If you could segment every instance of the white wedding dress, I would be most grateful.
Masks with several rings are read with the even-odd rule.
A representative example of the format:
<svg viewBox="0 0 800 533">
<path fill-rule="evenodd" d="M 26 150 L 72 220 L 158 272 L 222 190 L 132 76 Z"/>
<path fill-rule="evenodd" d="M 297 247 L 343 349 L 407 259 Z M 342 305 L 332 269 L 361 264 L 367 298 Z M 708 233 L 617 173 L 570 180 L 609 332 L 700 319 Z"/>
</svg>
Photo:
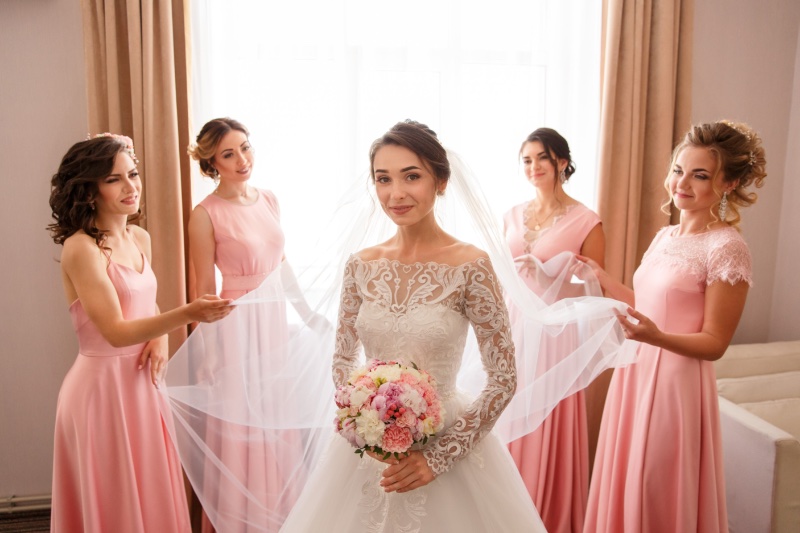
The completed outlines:
<svg viewBox="0 0 800 533">
<path fill-rule="evenodd" d="M 363 363 L 360 344 L 366 357 L 415 364 L 433 375 L 446 412 L 445 427 L 422 451 L 436 477 L 430 484 L 404 494 L 384 492 L 379 484 L 385 464 L 368 457 L 360 458 L 340 435 L 333 435 L 281 530 L 288 532 L 545 532 L 544 528 L 507 449 L 490 430 L 513 395 L 516 384 L 514 351 L 505 304 L 490 259 L 482 258 L 456 266 L 434 263 L 405 264 L 384 259 L 366 261 L 352 255 L 346 266 L 342 290 L 333 367 L 335 385 L 345 383 L 351 371 Z M 461 366 L 470 323 L 474 329 L 487 379 L 482 392 L 472 400 L 456 389 L 456 378 Z"/>
</svg>

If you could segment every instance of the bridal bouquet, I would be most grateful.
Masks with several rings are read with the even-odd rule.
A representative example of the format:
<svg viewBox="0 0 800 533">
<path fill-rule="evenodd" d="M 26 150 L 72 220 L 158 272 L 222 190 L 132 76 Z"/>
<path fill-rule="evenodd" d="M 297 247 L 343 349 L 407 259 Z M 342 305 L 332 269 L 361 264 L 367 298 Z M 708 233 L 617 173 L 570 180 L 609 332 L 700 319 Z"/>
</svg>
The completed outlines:
<svg viewBox="0 0 800 533">
<path fill-rule="evenodd" d="M 416 443 L 425 444 L 429 438 L 442 428 L 444 411 L 436 391 L 434 380 L 427 372 L 392 361 L 369 360 L 367 364 L 352 373 L 347 383 L 336 390 L 335 399 L 338 408 L 335 422 L 337 432 L 356 448 L 355 452 L 361 456 L 367 451 L 384 454 L 384 458 L 406 452 Z"/>
</svg>

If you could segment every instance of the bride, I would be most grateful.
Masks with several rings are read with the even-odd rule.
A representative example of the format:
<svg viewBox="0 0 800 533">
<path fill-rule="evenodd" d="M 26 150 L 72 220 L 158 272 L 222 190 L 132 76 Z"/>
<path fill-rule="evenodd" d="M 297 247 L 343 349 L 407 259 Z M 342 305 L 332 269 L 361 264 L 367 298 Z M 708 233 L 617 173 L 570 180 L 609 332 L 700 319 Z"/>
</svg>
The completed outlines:
<svg viewBox="0 0 800 533">
<path fill-rule="evenodd" d="M 282 531 L 545 531 L 508 451 L 490 431 L 515 392 L 517 378 L 508 315 L 491 261 L 485 252 L 444 232 L 433 215 L 437 196 L 445 194 L 451 172 L 447 155 L 434 132 L 422 124 L 408 121 L 399 123 L 373 144 L 370 153 L 372 179 L 381 208 L 398 229 L 388 241 L 353 254 L 345 266 L 333 364 L 334 383 L 341 387 L 360 363 L 359 343 L 363 344 L 367 359 L 395 360 L 427 370 L 435 379 L 446 413 L 444 429 L 421 450 L 415 450 L 400 458 L 359 458 L 343 438 L 334 438 L 285 523 Z M 471 402 L 456 390 L 456 380 L 466 342 L 468 325 L 474 328 L 487 378 L 483 391 Z"/>
<path fill-rule="evenodd" d="M 283 264 L 256 289 L 234 302 L 236 309 L 224 322 L 199 326 L 172 359 L 165 392 L 175 424 L 172 432 L 185 472 L 217 531 L 355 532 L 502 531 L 546 531 L 504 444 L 533 431 L 561 399 L 586 386 L 600 371 L 628 363 L 635 346 L 624 340 L 615 315 L 626 312 L 623 304 L 604 298 L 570 298 L 548 306 L 522 284 L 496 221 L 462 162 L 443 148 L 435 133 L 422 123 L 400 122 L 371 145 L 369 194 L 339 201 L 351 230 L 342 232 L 336 219 L 326 224 L 336 237 L 321 239 L 336 251 L 317 253 L 321 264 L 339 261 L 338 266 L 300 273 L 304 294 L 318 296 L 317 309 L 323 312 L 340 291 L 339 310 L 328 315 L 335 324 L 304 324 L 298 316 L 275 316 L 299 291 L 294 276 L 285 276 Z M 424 446 L 399 459 L 356 455 L 346 440 L 333 432 L 334 386 L 342 385 L 362 362 L 361 351 L 366 357 L 412 364 L 434 376 L 445 411 L 444 428 Z M 233 445 L 270 450 L 284 484 L 249 487 L 240 474 L 250 466 L 236 463 L 224 451 Z M 580 335 L 576 350 L 550 366 L 538 349 L 562 334 Z M 585 274 L 560 267 L 555 259 L 537 266 L 552 284 L 593 282 Z M 458 240 L 442 229 L 460 221 L 471 222 L 482 249 Z M 209 356 L 225 362 L 210 377 L 196 371 Z M 208 427 L 236 428 L 208 438 Z M 373 202 L 385 213 L 373 220 Z M 333 381 L 330 374 L 330 348 L 334 347 Z M 384 242 L 352 254 L 367 242 Z M 354 223 L 352 203 L 362 208 Z"/>
</svg>

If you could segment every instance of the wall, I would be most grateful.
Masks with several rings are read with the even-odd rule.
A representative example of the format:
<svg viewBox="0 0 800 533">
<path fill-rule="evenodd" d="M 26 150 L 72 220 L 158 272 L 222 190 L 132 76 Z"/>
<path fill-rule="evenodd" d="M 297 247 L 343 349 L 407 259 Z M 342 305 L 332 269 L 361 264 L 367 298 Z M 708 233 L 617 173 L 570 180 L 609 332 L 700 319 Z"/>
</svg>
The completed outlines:
<svg viewBox="0 0 800 533">
<path fill-rule="evenodd" d="M 3 303 L 0 318 L 0 469 L 0 498 L 12 495 L 34 495 L 50 493 L 55 409 L 59 387 L 78 350 L 60 281 L 59 250 L 44 228 L 50 223 L 49 182 L 67 148 L 87 135 L 86 103 L 80 2 L 76 0 L 1 0 L 0 5 L 0 160 L 2 164 L 2 208 L 0 212 L 0 287 Z"/>
<path fill-rule="evenodd" d="M 0 496 L 41 494 L 50 492 L 53 423 L 58 389 L 78 350 L 60 284 L 57 259 L 60 249 L 47 237 L 49 181 L 67 147 L 87 134 L 80 3 L 76 0 L 1 0 L 0 5 L 0 150 L 3 207 L 0 211 L 0 244 L 5 256 L 0 263 L 0 287 L 4 303 L 0 318 L 0 401 Z M 800 3 L 793 0 L 769 0 L 755 4 L 747 0 L 705 0 L 696 2 L 693 109 L 694 122 L 725 117 L 746 121 L 762 133 L 768 154 L 769 175 L 759 203 L 744 212 L 744 234 L 754 252 L 756 281 L 735 341 L 746 342 L 800 337 L 800 285 L 794 272 L 800 258 L 798 239 L 800 232 L 800 149 L 800 43 L 798 39 Z"/>
<path fill-rule="evenodd" d="M 769 0 L 761 2 L 746 0 L 705 0 L 695 2 L 693 85 L 693 123 L 726 118 L 746 122 L 760 133 L 766 150 L 768 175 L 757 204 L 744 210 L 742 229 L 754 257 L 754 287 L 750 292 L 743 316 L 733 343 L 762 342 L 779 338 L 800 338 L 799 315 L 800 286 L 786 261 L 797 257 L 797 236 L 800 232 L 800 214 L 795 207 L 800 201 L 800 190 L 795 183 L 800 169 L 800 157 L 797 150 L 798 110 L 797 94 L 800 90 L 797 80 L 798 31 L 800 27 L 800 3 L 795 0 Z M 794 132 L 793 145 L 789 144 L 790 125 Z M 779 319 L 777 315 L 792 312 Z"/>
<path fill-rule="evenodd" d="M 771 322 L 768 337 L 769 341 L 800 339 L 800 282 L 798 272 L 800 265 L 800 31 L 798 31 L 794 70 L 793 97 L 791 108 L 788 114 L 789 125 L 787 139 L 787 154 L 784 169 L 784 179 L 780 223 L 778 229 L 778 244 L 775 271 L 775 281 L 772 298 Z"/>
</svg>

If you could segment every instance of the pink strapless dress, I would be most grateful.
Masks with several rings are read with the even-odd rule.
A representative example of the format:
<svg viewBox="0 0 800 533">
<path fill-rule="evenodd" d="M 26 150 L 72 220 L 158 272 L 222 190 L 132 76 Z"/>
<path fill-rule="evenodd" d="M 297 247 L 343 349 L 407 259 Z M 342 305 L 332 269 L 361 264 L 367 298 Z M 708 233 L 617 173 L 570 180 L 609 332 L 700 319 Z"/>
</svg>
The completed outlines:
<svg viewBox="0 0 800 533">
<path fill-rule="evenodd" d="M 669 533 L 680 532 L 715 533 L 728 531 L 718 399 L 713 362 L 684 356 L 647 344 L 641 344 L 636 364 L 615 370 L 610 386 L 602 421 L 589 498 L 585 530 L 594 533 Z M 751 281 L 751 259 L 747 245 L 735 229 L 727 228 L 684 237 L 673 237 L 676 225 L 662 229 L 655 237 L 634 276 L 635 308 L 652 320 L 662 331 L 683 334 L 698 333 L 703 326 L 706 287 L 715 282 L 734 283 Z"/>
<path fill-rule="evenodd" d="M 583 528 L 589 482 L 589 468 L 587 416 L 584 391 L 580 391 L 561 401 L 536 431 L 509 443 L 508 447 L 547 530 L 551 533 L 580 533 Z M 582 204 L 573 205 L 532 243 L 527 240 L 524 213 L 527 202 L 510 209 L 504 217 L 506 236 L 513 258 L 531 253 L 543 263 L 565 251 L 578 254 L 588 234 L 601 221 L 598 216 Z M 543 355 L 557 358 L 570 352 L 568 336 L 564 335 L 542 350 Z M 541 296 L 544 288 L 537 287 L 532 277 L 522 272 L 522 277 L 530 288 Z"/>
<path fill-rule="evenodd" d="M 163 399 L 150 380 L 149 368 L 138 369 L 138 359 L 146 343 L 120 348 L 110 346 L 87 315 L 77 299 L 69 309 L 79 342 L 79 355 L 64 380 L 59 394 L 56 416 L 51 531 L 61 533 L 84 532 L 187 532 L 191 530 L 181 467 L 167 430 L 172 420 L 161 416 L 170 410 L 161 405 Z M 153 316 L 156 311 L 156 279 L 145 257 L 142 273 L 110 261 L 107 272 L 117 292 L 124 317 L 129 320 Z"/>
</svg>

